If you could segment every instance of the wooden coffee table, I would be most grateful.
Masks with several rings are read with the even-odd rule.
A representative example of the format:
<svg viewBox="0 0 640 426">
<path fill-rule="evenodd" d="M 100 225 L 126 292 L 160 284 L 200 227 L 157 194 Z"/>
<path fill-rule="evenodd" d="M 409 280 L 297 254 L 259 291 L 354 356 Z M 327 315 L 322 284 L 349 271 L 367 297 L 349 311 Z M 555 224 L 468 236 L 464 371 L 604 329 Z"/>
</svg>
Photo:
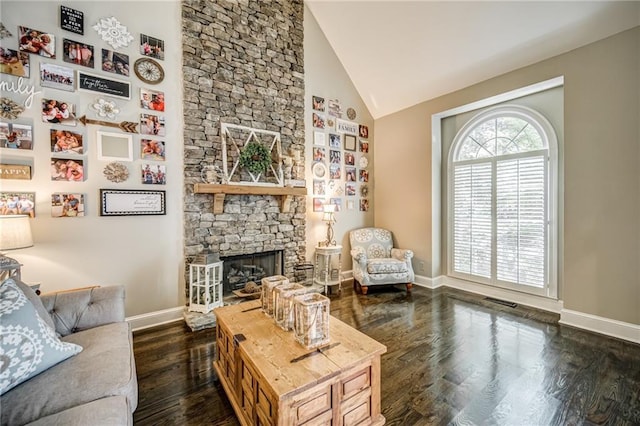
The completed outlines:
<svg viewBox="0 0 640 426">
<path fill-rule="evenodd" d="M 217 324 L 216 344 L 217 350 L 214 367 L 241 423 L 245 425 L 300 425 L 304 423 L 315 424 L 350 425 L 360 424 L 381 425 L 385 423 L 380 406 L 380 355 L 386 352 L 386 347 L 334 317 L 330 318 L 329 329 L 330 343 L 318 349 L 308 349 L 296 342 L 293 333 L 285 331 L 278 327 L 272 318 L 262 313 L 260 300 L 215 309 Z"/>
</svg>

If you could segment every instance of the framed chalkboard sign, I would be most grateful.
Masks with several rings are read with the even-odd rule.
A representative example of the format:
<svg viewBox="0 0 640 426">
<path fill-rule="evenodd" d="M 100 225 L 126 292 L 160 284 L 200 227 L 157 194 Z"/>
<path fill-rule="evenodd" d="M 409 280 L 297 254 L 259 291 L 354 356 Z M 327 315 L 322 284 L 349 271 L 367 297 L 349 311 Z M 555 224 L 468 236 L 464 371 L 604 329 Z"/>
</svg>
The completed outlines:
<svg viewBox="0 0 640 426">
<path fill-rule="evenodd" d="M 126 99 L 130 99 L 131 95 L 131 84 L 125 81 L 110 79 L 100 76 L 87 73 L 83 71 L 78 71 L 78 79 L 77 77 L 78 90 L 83 91 L 94 92 L 102 94 Z"/>
<path fill-rule="evenodd" d="M 72 32 L 77 34 L 84 35 L 84 27 L 83 12 L 61 5 L 60 8 L 60 24 L 62 29 Z"/>
</svg>

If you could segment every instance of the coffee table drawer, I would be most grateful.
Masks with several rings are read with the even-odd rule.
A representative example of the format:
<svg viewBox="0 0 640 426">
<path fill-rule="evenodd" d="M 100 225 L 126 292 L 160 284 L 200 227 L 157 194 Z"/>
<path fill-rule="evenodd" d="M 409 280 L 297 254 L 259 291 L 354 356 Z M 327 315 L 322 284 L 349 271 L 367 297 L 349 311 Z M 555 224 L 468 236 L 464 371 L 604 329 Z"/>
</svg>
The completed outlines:
<svg viewBox="0 0 640 426">
<path fill-rule="evenodd" d="M 365 367 L 367 368 L 361 369 L 341 380 L 340 384 L 341 386 L 341 401 L 348 399 L 371 386 L 371 370 L 370 366 Z"/>
<path fill-rule="evenodd" d="M 327 383 L 319 389 L 314 389 L 312 393 L 301 394 L 302 398 L 293 402 L 293 407 L 295 407 L 295 418 L 296 424 L 302 424 L 323 412 L 331 409 L 332 403 L 332 388 L 331 383 Z"/>
<path fill-rule="evenodd" d="M 372 412 L 371 389 L 367 388 L 341 404 L 342 422 L 343 425 L 355 425 L 372 418 Z"/>
</svg>

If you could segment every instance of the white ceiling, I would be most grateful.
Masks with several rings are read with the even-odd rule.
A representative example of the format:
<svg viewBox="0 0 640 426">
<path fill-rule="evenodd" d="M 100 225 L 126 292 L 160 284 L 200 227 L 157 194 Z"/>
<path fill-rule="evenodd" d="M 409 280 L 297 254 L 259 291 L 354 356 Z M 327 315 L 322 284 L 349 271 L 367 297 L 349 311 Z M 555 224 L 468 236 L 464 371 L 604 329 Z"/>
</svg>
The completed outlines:
<svg viewBox="0 0 640 426">
<path fill-rule="evenodd" d="M 575 1 L 565 2 L 537 2 L 519 1 L 505 2 L 471 1 L 463 2 L 445 1 L 305 0 L 315 18 L 374 118 L 378 118 L 419 103 L 596 41 L 640 24 L 640 1 L 616 2 L 612 1 L 590 2 Z"/>
</svg>

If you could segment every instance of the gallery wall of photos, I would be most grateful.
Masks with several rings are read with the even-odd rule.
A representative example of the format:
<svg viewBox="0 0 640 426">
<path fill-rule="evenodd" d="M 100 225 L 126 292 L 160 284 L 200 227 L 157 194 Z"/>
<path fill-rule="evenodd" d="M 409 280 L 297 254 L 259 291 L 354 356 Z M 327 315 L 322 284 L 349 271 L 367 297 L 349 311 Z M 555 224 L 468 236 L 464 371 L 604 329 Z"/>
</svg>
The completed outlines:
<svg viewBox="0 0 640 426">
<path fill-rule="evenodd" d="M 89 179 L 87 168 L 100 169 L 109 186 L 141 194 L 163 193 L 167 180 L 165 93 L 156 86 L 164 80 L 163 62 L 165 53 L 164 41 L 149 34 L 133 33 L 115 17 L 106 17 L 93 22 L 86 22 L 83 11 L 59 5 L 59 16 L 52 16 L 50 24 L 35 29 L 25 24 L 12 28 L 0 23 L 0 67 L 2 91 L 0 102 L 0 178 L 2 182 L 0 193 L 0 214 L 25 214 L 36 217 L 35 192 L 11 190 L 11 181 L 31 180 L 34 173 L 48 174 L 52 182 L 82 183 Z M 99 193 L 84 193 L 67 184 L 61 184 L 60 190 L 50 193 L 51 217 L 81 217 L 88 214 L 104 215 L 106 206 L 100 211 L 86 207 L 98 205 Z M 120 213 L 124 215 L 157 214 L 165 208 L 146 211 L 133 205 Z M 45 143 L 50 154 L 48 162 L 38 161 L 28 153 L 41 152 Z M 88 139 L 96 140 L 96 156 L 95 164 L 89 164 Z M 30 109 L 40 109 L 40 120 L 27 117 L 23 112 Z M 82 99 L 86 104 L 76 104 L 70 99 Z M 137 55 L 130 55 L 132 45 L 136 47 Z M 74 92 L 83 92 L 85 96 L 72 97 Z M 91 44 L 97 35 L 103 41 Z M 43 125 L 34 126 L 33 120 L 41 121 Z M 120 112 L 125 109 L 130 112 L 125 116 Z"/>
<path fill-rule="evenodd" d="M 311 170 L 313 178 L 313 212 L 322 212 L 324 204 L 335 204 L 335 211 L 354 210 L 365 212 L 369 211 L 370 205 L 369 149 L 369 131 L 368 126 L 357 123 L 357 112 L 352 108 L 344 109 L 339 100 L 335 99 L 326 99 L 322 96 L 312 95 L 312 115 L 313 137 L 312 162 Z"/>
</svg>

